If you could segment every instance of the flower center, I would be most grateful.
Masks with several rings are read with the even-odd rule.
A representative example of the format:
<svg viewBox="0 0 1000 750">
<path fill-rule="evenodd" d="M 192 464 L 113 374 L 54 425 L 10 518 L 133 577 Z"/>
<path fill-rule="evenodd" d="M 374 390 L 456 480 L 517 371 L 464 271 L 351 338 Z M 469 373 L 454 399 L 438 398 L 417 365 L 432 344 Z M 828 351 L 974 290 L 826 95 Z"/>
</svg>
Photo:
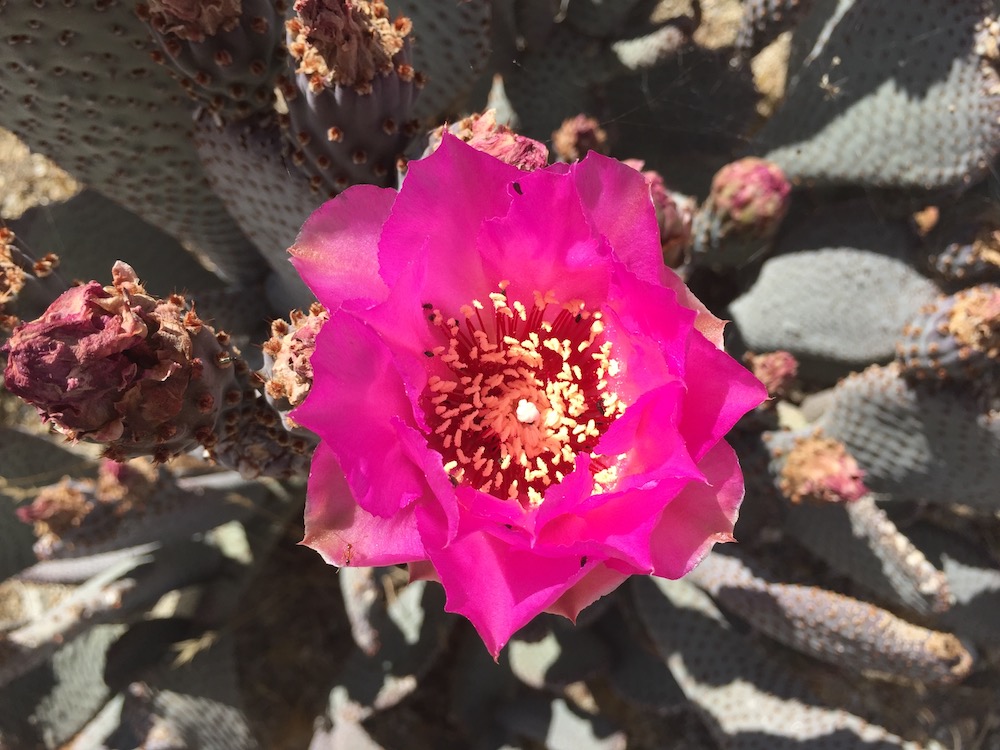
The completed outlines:
<svg viewBox="0 0 1000 750">
<path fill-rule="evenodd" d="M 609 380 L 618 374 L 619 364 L 612 356 L 612 343 L 603 339 L 604 326 L 600 312 L 589 312 L 581 300 L 558 301 L 553 293 L 535 293 L 530 308 L 519 300 L 509 301 L 505 291 L 509 283 L 504 280 L 490 297 L 492 316 L 478 299 L 460 309 L 461 318 L 445 318 L 437 308 L 425 303 L 428 319 L 445 342 L 424 354 L 438 359 L 447 368 L 445 374 L 430 376 L 424 402 L 431 430 L 429 444 L 443 456 L 444 467 L 456 485 L 464 483 L 503 499 L 509 499 L 533 506 L 541 504 L 546 487 L 563 480 L 574 469 L 577 454 L 592 451 L 605 431 L 625 411 L 625 404 L 609 387 Z M 592 456 L 591 465 L 598 493 L 616 477 L 616 457 Z"/>
</svg>

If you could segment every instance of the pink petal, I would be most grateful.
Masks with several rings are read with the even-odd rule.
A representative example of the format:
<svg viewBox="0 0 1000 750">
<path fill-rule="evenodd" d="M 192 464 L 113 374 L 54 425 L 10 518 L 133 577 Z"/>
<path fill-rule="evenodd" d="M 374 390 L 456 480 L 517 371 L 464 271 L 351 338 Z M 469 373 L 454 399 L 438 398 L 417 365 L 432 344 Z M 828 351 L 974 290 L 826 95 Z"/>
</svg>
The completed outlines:
<svg viewBox="0 0 1000 750">
<path fill-rule="evenodd" d="M 446 132 L 438 149 L 428 157 L 410 163 L 402 190 L 384 227 L 380 243 L 379 260 L 383 279 L 392 287 L 410 264 L 426 258 L 427 298 L 423 300 L 456 314 L 460 306 L 469 303 L 476 295 L 490 292 L 495 281 L 487 283 L 478 253 L 472 251 L 483 222 L 506 214 L 513 194 L 509 186 L 524 176 L 523 172 L 469 146 Z"/>
<path fill-rule="evenodd" d="M 724 440 L 715 445 L 698 464 L 707 479 L 707 484 L 692 482 L 667 506 L 652 534 L 651 546 L 655 575 L 674 579 L 685 575 L 704 557 L 715 543 L 733 541 L 732 533 L 744 491 L 743 479 L 735 451 Z"/>
<path fill-rule="evenodd" d="M 444 469 L 442 456 L 428 446 L 426 438 L 422 432 L 406 424 L 400 418 L 394 418 L 393 422 L 402 452 L 423 472 L 427 485 L 427 491 L 422 499 L 426 517 L 423 533 L 431 538 L 424 540 L 437 546 L 445 546 L 457 535 L 460 521 L 460 510 L 456 490 Z"/>
<path fill-rule="evenodd" d="M 600 306 L 607 297 L 609 277 L 609 248 L 594 234 L 585 217 L 571 175 L 557 175 L 548 169 L 521 175 L 507 214 L 486 223 L 479 237 L 478 247 L 488 278 L 496 281 L 509 280 L 508 296 L 530 306 L 535 293 L 552 291 L 561 303 L 580 298 L 591 311 Z M 554 220 L 553 211 L 558 212 L 558 220 Z"/>
<path fill-rule="evenodd" d="M 694 329 L 696 313 L 682 305 L 676 293 L 657 284 L 648 283 L 638 279 L 616 262 L 611 290 L 612 298 L 608 306 L 612 309 L 624 332 L 608 332 L 608 336 L 629 340 L 637 335 L 651 339 L 660 347 L 661 355 L 656 359 L 663 359 L 674 376 L 681 377 L 685 375 L 687 343 Z M 631 369 L 642 371 L 641 367 Z"/>
<path fill-rule="evenodd" d="M 696 311 L 695 327 L 702 335 L 718 349 L 723 349 L 723 335 L 726 322 L 716 317 L 691 291 L 674 271 L 663 264 L 660 271 L 660 282 L 665 286 L 676 293 L 679 301 L 682 305 Z"/>
<path fill-rule="evenodd" d="M 313 456 L 309 480 L 305 519 L 305 537 L 301 543 L 319 552 L 327 563 L 339 566 L 365 566 L 390 565 L 418 560 L 427 557 L 417 527 L 412 507 L 405 508 L 388 518 L 382 518 L 366 512 L 355 502 L 336 457 L 326 443 L 320 443 Z"/>
<path fill-rule="evenodd" d="M 551 520 L 537 532 L 534 548 L 539 551 L 559 550 L 559 554 L 572 554 L 599 561 L 619 561 L 622 565 L 617 569 L 636 574 L 649 574 L 654 568 L 650 539 L 661 513 L 693 479 L 689 477 L 667 477 L 659 480 L 641 489 L 635 488 L 624 491 L 595 496 L 575 513 L 565 513 Z"/>
<path fill-rule="evenodd" d="M 742 416 L 768 398 L 766 388 L 745 368 L 702 336 L 692 335 L 688 350 L 685 380 L 688 387 L 679 429 L 685 438 L 689 452 L 697 462 L 731 429 Z"/>
<path fill-rule="evenodd" d="M 610 426 L 596 447 L 597 454 L 611 457 L 623 454 L 627 456 L 622 462 L 618 481 L 614 484 L 616 492 L 666 477 L 694 479 L 703 479 L 686 446 L 677 424 L 685 394 L 683 383 L 675 380 L 646 393 Z"/>
<path fill-rule="evenodd" d="M 393 421 L 413 412 L 391 355 L 373 330 L 345 311 L 335 312 L 317 336 L 316 348 L 311 360 L 314 372 L 314 383 L 304 403 L 292 412 L 293 419 L 314 432 L 327 442 L 343 468 L 355 498 L 363 509 L 378 516 L 388 517 L 428 491 L 424 472 L 409 459 L 400 443 Z"/>
<path fill-rule="evenodd" d="M 607 238 L 616 255 L 640 280 L 661 284 L 674 291 L 682 305 L 697 312 L 695 327 L 717 347 L 721 349 L 724 323 L 708 310 L 702 302 L 696 298 L 674 271 L 666 267 L 663 261 L 659 227 L 653 203 L 644 176 L 627 164 L 590 152 L 587 157 L 573 167 L 572 172 L 577 182 L 579 193 L 589 219 L 597 232 Z"/>
<path fill-rule="evenodd" d="M 388 289 L 379 274 L 378 253 L 378 240 L 396 198 L 395 190 L 359 184 L 350 188 L 324 204 L 307 219 L 294 243 L 289 249 L 292 263 L 320 302 L 332 311 L 339 309 L 345 300 L 358 300 L 362 306 L 369 306 L 386 297 Z"/>
<path fill-rule="evenodd" d="M 659 228 L 649 189 L 642 174 L 627 165 L 591 151 L 587 156 L 570 170 L 589 221 L 598 233 L 606 237 L 616 256 L 640 279 L 653 283 L 660 281 L 663 262 Z"/>
<path fill-rule="evenodd" d="M 535 554 L 527 550 L 512 550 L 509 545 L 485 532 L 476 532 L 459 538 L 446 548 L 429 550 L 429 555 L 446 591 L 447 599 L 446 610 L 463 615 L 473 623 L 494 659 L 514 632 L 550 606 L 595 565 L 574 557 L 552 558 Z"/>
<path fill-rule="evenodd" d="M 433 581 L 440 583 L 440 580 L 435 569 L 429 560 L 420 560 L 408 563 L 409 582 L 424 580 Z"/>
<path fill-rule="evenodd" d="M 603 564 L 598 564 L 546 609 L 547 612 L 565 617 L 575 623 L 579 613 L 602 597 L 614 591 L 630 576 L 610 568 Z"/>
</svg>

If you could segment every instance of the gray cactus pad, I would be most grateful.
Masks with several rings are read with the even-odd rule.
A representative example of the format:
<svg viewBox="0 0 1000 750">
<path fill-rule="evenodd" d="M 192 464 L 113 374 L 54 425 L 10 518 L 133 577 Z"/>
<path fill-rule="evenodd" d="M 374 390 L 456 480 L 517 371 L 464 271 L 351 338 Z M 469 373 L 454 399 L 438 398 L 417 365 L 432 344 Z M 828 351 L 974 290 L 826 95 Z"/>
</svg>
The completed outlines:
<svg viewBox="0 0 1000 750">
<path fill-rule="evenodd" d="M 933 300 L 938 289 L 911 265 L 913 257 L 912 241 L 903 225 L 881 221 L 861 204 L 849 204 L 820 214 L 800 217 L 779 240 L 775 256 L 766 261 L 753 285 L 731 305 L 731 314 L 747 347 L 755 351 L 787 350 L 800 360 L 800 372 L 807 376 L 843 374 L 846 370 L 893 358 L 897 335 L 923 305 Z"/>
<path fill-rule="evenodd" d="M 784 668 L 782 660 L 767 653 L 753 640 L 734 631 L 708 596 L 689 583 L 652 578 L 634 580 L 633 588 L 638 610 L 659 653 L 688 697 L 707 716 L 712 733 L 726 750 L 767 750 L 807 747 L 817 750 L 841 750 L 905 748 L 917 750 L 922 746 L 905 741 L 846 711 L 824 707 L 812 697 L 806 685 Z M 941 750 L 935 742 L 924 746 L 927 750 Z"/>
<path fill-rule="evenodd" d="M 455 3 L 451 0 L 397 0 L 391 4 L 392 11 L 408 17 L 413 21 L 412 63 L 415 69 L 426 76 L 427 81 L 419 93 L 412 114 L 422 122 L 434 121 L 438 118 L 463 112 L 463 100 L 475 83 L 489 58 L 492 11 L 490 2 Z"/>
<path fill-rule="evenodd" d="M 516 113 L 523 134 L 545 141 L 549 140 L 553 131 L 568 117 L 581 113 L 597 114 L 597 106 L 593 91 L 596 85 L 610 74 L 611 56 L 609 50 L 596 40 L 574 32 L 563 25 L 557 25 L 552 30 L 542 47 L 517 51 L 513 41 L 509 40 L 509 69 L 503 71 L 505 91 Z"/>
<path fill-rule="evenodd" d="M 817 423 L 827 435 L 841 440 L 866 472 L 865 482 L 873 492 L 888 494 L 893 500 L 921 500 L 943 504 L 962 504 L 994 510 L 1000 507 L 1000 426 L 979 408 L 973 399 L 964 392 L 911 386 L 899 376 L 897 365 L 873 367 L 844 379 L 834 390 L 831 402 Z"/>
<path fill-rule="evenodd" d="M 149 58 L 148 31 L 134 14 L 133 5 L 119 0 L 103 0 L 97 3 L 29 3 L 11 2 L 0 4 L 0 26 L 18 33 L 5 34 L 0 45 L 0 67 L 5 71 L 0 86 L 0 99 L 19 105 L 0 108 L 0 124 L 21 137 L 30 147 L 50 157 L 70 173 L 168 233 L 187 242 L 233 280 L 248 281 L 261 276 L 263 263 L 207 184 L 190 139 L 193 111 L 177 84 Z"/>
<path fill-rule="evenodd" d="M 993 3 L 983 0 L 948 3 L 937 0 L 912 0 L 902 3 L 891 0 L 841 0 L 812 48 L 800 40 L 802 67 L 794 67 L 785 103 L 760 132 L 753 149 L 781 166 L 791 178 L 822 184 L 860 184 L 873 187 L 929 189 L 965 185 L 985 175 L 1000 146 L 1000 76 L 981 52 L 979 24 L 993 11 Z M 831 3 L 816 3 L 816 14 L 830 13 Z"/>
<path fill-rule="evenodd" d="M 900 604 L 917 613 L 926 615 L 933 611 L 948 608 L 951 594 L 944 577 L 897 527 L 871 497 L 865 497 L 853 502 L 844 504 L 802 504 L 789 507 L 785 522 L 789 535 L 812 553 L 883 599 Z"/>
<path fill-rule="evenodd" d="M 755 629 L 795 649 L 840 667 L 862 673 L 873 672 L 899 679 L 928 683 L 954 683 L 967 676 L 975 659 L 954 635 L 925 628 L 905 621 L 878 607 L 819 587 L 782 583 L 730 550 L 727 554 L 712 551 L 687 578 L 711 594 L 723 608 L 745 619 Z"/>
<path fill-rule="evenodd" d="M 275 273 L 271 288 L 276 309 L 307 308 L 313 298 L 289 262 L 287 249 L 294 241 L 303 223 L 313 210 L 323 203 L 324 197 L 310 189 L 308 179 L 285 159 L 280 130 L 275 122 L 251 120 L 220 126 L 208 119 L 195 125 L 194 137 L 208 180 L 242 229 L 260 250 Z"/>
<path fill-rule="evenodd" d="M 799 16 L 811 6 L 813 0 L 747 0 L 744 4 L 744 10 L 736 45 L 738 49 L 745 54 L 752 56 L 769 44 L 780 34 L 795 23 Z"/>
<path fill-rule="evenodd" d="M 13 748 L 43 747 L 52 748 L 61 746 L 102 708 L 110 692 L 102 679 L 107 649 L 126 628 L 121 625 L 102 625 L 93 628 L 81 637 L 62 647 L 48 663 L 14 681 L 0 690 L 0 745 Z"/>
<path fill-rule="evenodd" d="M 182 289 L 197 290 L 219 288 L 221 281 L 184 250 L 177 240 L 94 190 L 85 190 L 77 195 L 61 203 L 35 207 L 10 224 L 22 244 L 38 257 L 52 251 L 60 257 L 59 271 L 67 279 L 107 278 L 115 260 L 124 260 L 135 267 L 151 293 L 163 296 Z"/>
</svg>

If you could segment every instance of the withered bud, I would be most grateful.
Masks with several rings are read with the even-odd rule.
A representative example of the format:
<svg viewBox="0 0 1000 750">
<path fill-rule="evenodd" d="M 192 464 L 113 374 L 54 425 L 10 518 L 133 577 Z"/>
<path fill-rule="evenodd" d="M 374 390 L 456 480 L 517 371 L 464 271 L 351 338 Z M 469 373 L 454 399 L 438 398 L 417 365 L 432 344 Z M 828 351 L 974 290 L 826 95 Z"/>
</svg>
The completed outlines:
<svg viewBox="0 0 1000 750">
<path fill-rule="evenodd" d="M 131 267 L 119 261 L 113 266 L 113 284 L 104 288 L 95 280 L 71 289 L 59 296 L 38 320 L 18 326 L 2 349 L 8 356 L 4 377 L 6 388 L 37 408 L 41 416 L 70 438 L 112 444 L 109 456 L 135 456 L 161 446 L 166 425 L 175 425 L 169 437 L 178 437 L 168 448 L 176 453 L 194 447 L 190 432 L 208 419 L 213 424 L 217 415 L 206 416 L 197 409 L 204 392 L 219 393 L 233 378 L 217 368 L 196 377 L 201 359 L 238 356 L 238 352 L 219 343 L 210 325 L 195 324 L 183 298 L 175 295 L 164 301 L 148 295 Z"/>
<path fill-rule="evenodd" d="M 238 25 L 242 9 L 242 0 L 148 0 L 148 20 L 159 33 L 172 34 L 188 41 L 201 42 L 208 36 L 213 36 L 222 31 L 230 31 Z"/>
<path fill-rule="evenodd" d="M 390 20 L 388 8 L 382 0 L 297 0 L 294 7 L 299 16 L 286 22 L 289 52 L 298 63 L 297 72 L 309 77 L 311 90 L 315 92 L 336 85 L 351 87 L 361 93 L 370 92 L 372 80 L 395 70 L 394 58 L 403 50 L 412 27 L 408 19 L 400 18 L 394 22 Z"/>
<path fill-rule="evenodd" d="M 833 503 L 855 501 L 869 492 L 863 482 L 864 472 L 839 440 L 817 436 L 798 440 L 787 455 L 780 473 L 779 488 L 790 501 L 797 504 L 802 502 Z"/>
<path fill-rule="evenodd" d="M 548 149 L 544 144 L 536 140 L 518 134 L 507 126 L 497 123 L 495 110 L 490 109 L 480 114 L 474 114 L 464 118 L 450 126 L 444 125 L 432 130 L 429 135 L 429 144 L 425 156 L 435 151 L 442 141 L 445 130 L 473 147 L 523 171 L 532 171 L 545 167 L 548 161 Z"/>
<path fill-rule="evenodd" d="M 553 134 L 553 148 L 558 157 L 565 162 L 574 162 L 586 156 L 587 152 L 592 150 L 606 155 L 608 148 L 608 137 L 606 132 L 595 118 L 581 114 L 574 117 L 566 119 L 559 128 Z"/>
</svg>

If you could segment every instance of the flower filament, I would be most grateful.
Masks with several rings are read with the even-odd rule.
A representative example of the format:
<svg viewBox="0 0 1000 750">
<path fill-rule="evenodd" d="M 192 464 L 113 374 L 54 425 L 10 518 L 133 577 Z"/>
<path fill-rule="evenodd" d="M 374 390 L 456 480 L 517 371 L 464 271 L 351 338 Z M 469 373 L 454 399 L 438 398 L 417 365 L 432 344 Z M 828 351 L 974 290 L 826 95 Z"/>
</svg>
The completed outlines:
<svg viewBox="0 0 1000 750">
<path fill-rule="evenodd" d="M 625 404 L 609 387 L 620 366 L 612 356 L 612 342 L 603 339 L 604 325 L 600 311 L 590 312 L 579 299 L 560 303 L 553 293 L 534 292 L 531 307 L 517 300 L 509 301 L 505 291 L 509 283 L 504 280 L 489 298 L 492 316 L 478 299 L 460 309 L 461 318 L 446 318 L 431 305 L 425 305 L 430 323 L 445 342 L 425 353 L 444 364 L 442 374 L 429 377 L 425 406 L 431 431 L 428 443 L 443 456 L 444 467 L 455 484 L 465 483 L 496 496 L 534 507 L 541 503 L 546 488 L 561 481 L 574 469 L 577 454 L 592 451 L 605 431 L 625 411 Z M 615 458 L 590 456 L 596 492 L 602 491 L 616 476 Z"/>
</svg>

